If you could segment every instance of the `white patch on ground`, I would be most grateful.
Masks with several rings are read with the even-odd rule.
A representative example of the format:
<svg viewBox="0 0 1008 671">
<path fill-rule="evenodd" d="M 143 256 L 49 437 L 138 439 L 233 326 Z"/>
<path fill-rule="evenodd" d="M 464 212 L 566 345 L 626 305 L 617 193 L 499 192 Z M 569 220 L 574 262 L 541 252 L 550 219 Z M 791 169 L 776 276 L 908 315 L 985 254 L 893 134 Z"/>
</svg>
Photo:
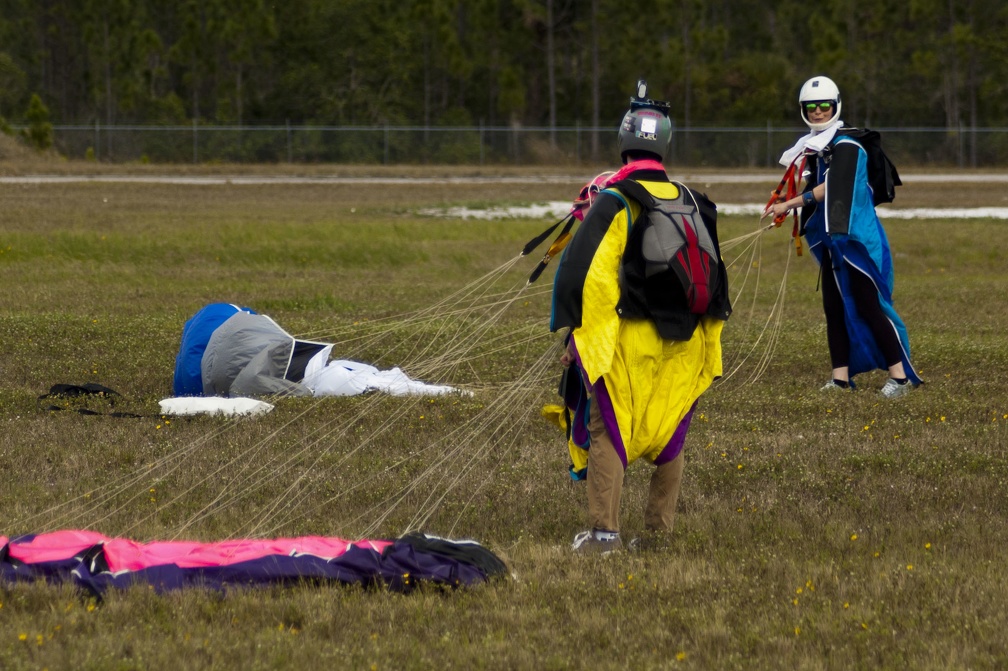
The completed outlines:
<svg viewBox="0 0 1008 671">
<path fill-rule="evenodd" d="M 463 207 L 443 208 L 431 208 L 420 210 L 417 213 L 424 216 L 469 219 L 492 220 L 513 218 L 534 219 L 539 218 L 558 219 L 569 213 L 572 205 L 568 202 L 553 201 L 547 203 L 501 208 L 490 208 L 480 209 Z M 972 219 L 979 218 L 1008 219 L 1008 207 L 958 208 L 892 208 L 883 206 L 876 209 L 882 221 L 889 219 Z M 729 204 L 717 205 L 718 213 L 724 216 L 748 216 L 759 217 L 763 210 L 764 204 Z"/>
<path fill-rule="evenodd" d="M 886 206 L 879 206 L 876 210 L 881 220 L 894 219 L 976 219 L 981 218 L 1008 219 L 1008 207 L 954 208 L 894 208 Z M 764 208 L 764 204 L 720 204 L 717 206 L 719 214 L 733 216 L 754 216 L 759 217 Z"/>
<path fill-rule="evenodd" d="M 538 175 L 531 173 L 525 176 L 399 177 L 376 177 L 251 175 L 46 175 L 0 176 L 0 184 L 51 184 L 89 182 L 104 183 L 153 183 L 195 185 L 334 184 L 482 184 L 493 183 L 511 185 L 528 183 L 583 184 L 584 176 L 558 175 Z M 514 218 L 533 219 L 558 219 L 570 213 L 571 202 L 553 202 L 498 208 L 477 209 L 463 207 L 419 210 L 419 214 L 427 216 L 487 220 Z M 901 208 L 879 207 L 880 219 L 970 219 L 977 218 L 1008 219 L 1008 207 L 958 208 Z M 904 184 L 915 182 L 1008 183 L 1008 173 L 960 173 L 901 175 Z M 699 174 L 674 175 L 677 180 L 704 186 L 719 183 L 770 183 L 775 178 L 771 173 Z M 718 204 L 718 210 L 722 215 L 760 217 L 764 204 Z"/>
<path fill-rule="evenodd" d="M 465 207 L 439 208 L 430 208 L 418 210 L 418 214 L 425 216 L 454 218 L 491 220 L 513 218 L 524 218 L 528 219 L 545 218 L 557 219 L 571 212 L 571 202 L 552 201 L 547 203 L 497 208 L 476 209 Z"/>
<path fill-rule="evenodd" d="M 285 175 L 132 175 L 128 174 L 80 175 L 0 175 L 0 184 L 49 184 L 91 182 L 102 183 L 147 183 L 201 185 L 328 184 L 509 184 L 573 184 L 579 188 L 591 177 L 587 175 L 537 174 L 532 171 L 524 175 L 509 175 L 437 176 L 421 177 L 321 175 L 313 176 Z M 705 187 L 713 184 L 771 184 L 777 181 L 779 173 L 775 171 L 742 173 L 676 173 L 670 175 L 674 180 Z M 1008 183 L 1008 173 L 952 172 L 954 173 L 914 174 L 901 175 L 902 183 Z"/>
<path fill-rule="evenodd" d="M 1008 208 L 1000 207 L 960 208 L 909 208 L 901 209 L 885 207 L 880 207 L 876 210 L 880 219 L 966 219 L 981 218 L 1008 219 Z"/>
<path fill-rule="evenodd" d="M 413 177 L 347 176 L 201 175 L 48 175 L 0 176 L 0 184 L 112 183 L 172 184 L 183 185 L 244 185 L 249 186 L 295 184 L 404 185 L 487 184 L 519 185 L 526 184 L 583 184 L 584 177 L 556 175 L 531 175 L 525 176 Z"/>
</svg>

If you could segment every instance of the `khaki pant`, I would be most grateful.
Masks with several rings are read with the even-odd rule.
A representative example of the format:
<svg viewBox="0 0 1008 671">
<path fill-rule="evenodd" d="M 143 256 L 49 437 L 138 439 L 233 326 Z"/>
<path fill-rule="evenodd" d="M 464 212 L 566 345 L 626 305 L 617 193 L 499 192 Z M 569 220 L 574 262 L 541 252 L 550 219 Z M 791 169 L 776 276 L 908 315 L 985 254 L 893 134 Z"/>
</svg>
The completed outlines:
<svg viewBox="0 0 1008 671">
<path fill-rule="evenodd" d="M 602 420 L 597 403 L 591 404 L 588 426 L 591 440 L 588 456 L 587 478 L 589 521 L 592 529 L 619 532 L 619 517 L 621 496 L 625 469 Z M 656 467 L 651 477 L 648 498 L 644 516 L 645 529 L 649 531 L 668 531 L 672 529 L 682 478 L 685 457 L 681 452 L 675 459 Z"/>
</svg>

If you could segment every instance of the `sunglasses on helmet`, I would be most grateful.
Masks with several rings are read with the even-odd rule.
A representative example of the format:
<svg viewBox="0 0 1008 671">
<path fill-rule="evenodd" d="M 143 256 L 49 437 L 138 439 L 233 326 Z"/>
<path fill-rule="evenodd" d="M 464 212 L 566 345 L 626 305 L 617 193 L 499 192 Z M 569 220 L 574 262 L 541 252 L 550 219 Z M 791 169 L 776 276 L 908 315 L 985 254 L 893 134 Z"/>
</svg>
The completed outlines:
<svg viewBox="0 0 1008 671">
<path fill-rule="evenodd" d="M 817 108 L 821 111 L 824 112 L 828 111 L 832 108 L 833 104 L 831 101 L 823 101 L 821 102 L 813 102 L 805 103 L 805 109 L 809 112 L 814 112 Z"/>
</svg>

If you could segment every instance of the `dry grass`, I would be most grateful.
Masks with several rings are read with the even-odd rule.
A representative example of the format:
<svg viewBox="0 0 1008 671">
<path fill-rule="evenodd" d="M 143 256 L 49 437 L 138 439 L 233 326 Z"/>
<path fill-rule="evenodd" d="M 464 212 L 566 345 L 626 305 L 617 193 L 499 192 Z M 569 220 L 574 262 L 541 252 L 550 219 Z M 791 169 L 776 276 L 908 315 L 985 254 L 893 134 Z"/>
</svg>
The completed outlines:
<svg viewBox="0 0 1008 671">
<path fill-rule="evenodd" d="M 459 592 L 423 589 L 408 595 L 323 585 L 157 595 L 141 589 L 112 594 L 99 606 L 65 586 L 0 586 L 0 665 L 4 668 L 317 668 L 330 661 L 352 668 L 1004 668 L 1008 660 L 1001 633 L 1005 628 L 1008 395 L 1003 379 L 1008 357 L 998 302 L 1008 288 L 991 221 L 894 221 L 887 226 L 897 255 L 897 306 L 907 322 L 925 388 L 903 400 L 884 403 L 872 393 L 883 378 L 865 375 L 860 392 L 824 398 L 816 392 L 828 367 L 815 269 L 809 258 L 791 260 L 780 342 L 765 376 L 750 383 L 741 372 L 707 393 L 688 441 L 686 475 L 673 547 L 666 552 L 595 560 L 571 557 L 566 544 L 583 523 L 583 490 L 568 479 L 561 435 L 537 417 L 538 406 L 552 400 L 556 369 L 547 365 L 522 388 L 522 404 L 502 399 L 508 383 L 521 377 L 554 342 L 549 337 L 501 352 L 484 343 L 477 359 L 450 371 L 450 381 L 474 386 L 471 398 L 288 400 L 264 418 L 231 423 L 209 418 L 163 421 L 155 401 L 168 395 L 182 322 L 206 302 L 224 300 L 251 305 L 296 333 L 339 335 L 345 351 L 385 366 L 400 363 L 441 324 L 459 328 L 460 338 L 477 325 L 460 317 L 402 327 L 398 341 L 364 346 L 349 337 L 434 303 L 512 257 L 543 221 L 472 222 L 418 217 L 416 208 L 452 204 L 486 205 L 569 199 L 585 176 L 546 186 L 202 186 L 117 184 L 5 185 L 0 260 L 5 290 L 0 296 L 0 534 L 20 533 L 69 523 L 141 538 L 182 535 L 210 539 L 252 533 L 357 535 L 381 517 L 377 535 L 397 535 L 419 511 L 430 512 L 427 531 L 477 537 L 508 560 L 514 579 Z M 117 407 L 148 416 L 136 420 L 43 411 L 35 399 L 55 382 L 100 381 L 124 394 Z M 765 234 L 755 324 L 765 319 L 787 256 L 784 230 Z M 931 202 L 1001 206 L 999 192 L 958 185 L 900 192 L 903 207 Z M 526 329 L 545 329 L 549 296 L 539 293 L 517 302 L 482 342 Z M 754 341 L 748 298 L 740 301 L 725 334 L 726 357 L 732 361 Z M 630 468 L 624 503 L 624 530 L 638 531 L 648 467 Z M 715 200 L 751 203 L 774 184 L 710 187 Z M 751 219 L 725 219 L 722 240 L 752 229 Z M 455 455 L 439 475 L 423 478 L 423 467 L 448 454 Z M 414 479 L 424 484 L 394 507 L 387 500 Z M 518 282 L 534 263 L 528 259 L 503 280 Z M 449 493 L 436 507 L 429 496 Z"/>
<path fill-rule="evenodd" d="M 31 172 L 43 169 L 47 170 L 65 163 L 54 151 L 39 152 L 29 147 L 20 138 L 0 132 L 0 170 L 0 174 L 7 174 L 7 167 L 16 168 L 16 172 Z"/>
</svg>

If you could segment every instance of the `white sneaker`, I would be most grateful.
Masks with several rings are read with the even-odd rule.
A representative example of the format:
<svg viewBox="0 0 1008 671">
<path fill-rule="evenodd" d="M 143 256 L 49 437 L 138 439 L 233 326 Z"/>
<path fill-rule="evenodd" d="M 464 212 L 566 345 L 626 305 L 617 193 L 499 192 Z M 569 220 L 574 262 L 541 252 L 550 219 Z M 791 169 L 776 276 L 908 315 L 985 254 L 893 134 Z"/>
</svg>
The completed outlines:
<svg viewBox="0 0 1008 671">
<path fill-rule="evenodd" d="M 599 532 L 592 530 L 579 532 L 575 537 L 572 546 L 572 551 L 578 554 L 596 554 L 605 556 L 618 551 L 622 549 L 622 543 L 618 533 L 610 532 L 600 532 L 608 537 L 603 538 L 599 536 Z"/>
<path fill-rule="evenodd" d="M 632 539 L 627 544 L 627 551 L 633 553 L 639 553 L 665 550 L 670 547 L 670 532 L 664 531 L 646 530 L 643 535 Z"/>
<path fill-rule="evenodd" d="M 907 395 L 914 387 L 914 385 L 908 381 L 902 384 L 890 377 L 880 391 L 881 396 L 892 399 Z"/>
<path fill-rule="evenodd" d="M 838 384 L 832 378 L 830 381 L 820 388 L 820 391 L 825 392 L 831 392 L 837 390 L 844 391 L 848 391 L 853 390 L 856 388 L 853 382 L 851 381 L 848 382 L 848 387 L 844 387 Z"/>
</svg>

